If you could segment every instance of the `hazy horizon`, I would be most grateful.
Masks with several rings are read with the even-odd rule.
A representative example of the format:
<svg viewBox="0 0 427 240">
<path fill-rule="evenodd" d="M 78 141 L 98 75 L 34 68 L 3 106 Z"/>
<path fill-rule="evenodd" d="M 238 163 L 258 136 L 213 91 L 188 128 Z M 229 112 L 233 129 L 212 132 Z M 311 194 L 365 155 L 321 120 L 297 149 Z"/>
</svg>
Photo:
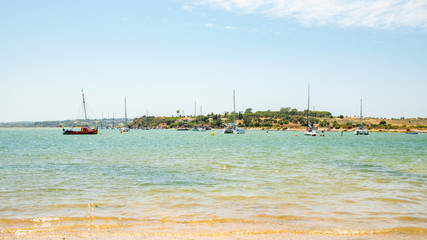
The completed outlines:
<svg viewBox="0 0 427 240">
<path fill-rule="evenodd" d="M 147 109 L 150 116 L 171 116 L 182 110 L 188 115 L 194 115 L 194 102 L 197 101 L 197 113 L 203 106 L 203 113 L 220 113 L 233 111 L 233 89 L 236 89 L 236 111 L 242 111 L 251 107 L 253 111 L 266 110 L 278 111 L 281 107 L 295 108 L 300 111 L 307 108 L 307 85 L 311 84 L 310 110 L 329 111 L 334 115 L 359 116 L 360 99 L 363 99 L 363 117 L 408 118 L 426 117 L 427 87 L 427 5 L 422 1 L 401 0 L 386 2 L 378 0 L 344 1 L 248 0 L 224 0 L 106 1 L 22 1 L 5 1 L 0 4 L 0 122 L 35 121 L 56 121 L 79 118 L 82 87 L 94 117 L 124 118 L 124 96 L 127 100 L 128 119 L 143 116 Z"/>
</svg>

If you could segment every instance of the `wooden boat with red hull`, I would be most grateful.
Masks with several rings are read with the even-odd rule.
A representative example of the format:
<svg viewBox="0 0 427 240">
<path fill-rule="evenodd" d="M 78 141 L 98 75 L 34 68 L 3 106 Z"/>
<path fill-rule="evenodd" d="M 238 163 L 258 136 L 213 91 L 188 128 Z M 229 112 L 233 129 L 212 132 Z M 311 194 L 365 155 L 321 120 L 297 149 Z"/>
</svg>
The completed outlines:
<svg viewBox="0 0 427 240">
<path fill-rule="evenodd" d="M 72 129 L 67 129 L 63 128 L 63 135 L 88 135 L 97 134 L 98 132 L 98 127 L 92 128 L 88 126 L 90 125 L 74 125 L 70 128 Z M 84 93 L 82 88 L 81 93 L 82 91 L 83 109 L 84 107 L 85 120 L 88 121 L 86 110 L 86 103 Z"/>
<path fill-rule="evenodd" d="M 87 125 L 84 125 L 80 126 L 72 126 L 72 128 L 70 129 L 63 129 L 63 134 L 66 135 L 80 135 L 93 134 L 97 134 L 98 132 L 98 128 L 91 128 Z"/>
</svg>

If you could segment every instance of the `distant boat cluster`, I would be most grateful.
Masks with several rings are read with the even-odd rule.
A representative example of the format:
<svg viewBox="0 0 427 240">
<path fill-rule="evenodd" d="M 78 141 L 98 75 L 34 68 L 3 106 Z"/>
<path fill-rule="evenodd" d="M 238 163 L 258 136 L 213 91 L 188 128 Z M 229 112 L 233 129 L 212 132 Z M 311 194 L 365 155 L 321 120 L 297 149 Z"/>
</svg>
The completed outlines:
<svg viewBox="0 0 427 240">
<path fill-rule="evenodd" d="M 63 135 L 83 135 L 98 134 L 98 127 L 96 126 L 91 127 L 88 125 L 73 125 L 72 127 L 67 129 L 63 128 Z M 236 114 L 236 105 L 235 90 L 233 90 L 233 122 L 229 123 L 224 123 L 225 126 L 223 130 L 223 134 L 245 134 L 245 129 L 237 126 L 235 112 Z M 324 131 L 318 132 L 316 126 L 310 124 L 309 116 L 310 102 L 310 85 L 308 85 L 308 99 L 306 119 L 307 128 L 304 132 L 304 136 L 325 136 Z M 360 101 L 360 127 L 354 131 L 354 135 L 369 135 L 369 131 L 363 128 L 362 119 L 362 98 Z M 204 132 L 213 129 L 209 126 L 197 125 L 197 121 L 198 120 L 194 119 L 194 125 L 191 131 Z M 124 126 L 120 128 L 120 133 L 127 132 L 131 131 L 127 124 L 127 117 L 126 96 L 124 99 L 125 117 L 125 121 Z M 85 118 L 86 122 L 88 120 L 86 110 L 86 102 L 84 94 L 83 89 L 81 91 L 82 95 L 82 99 Z M 145 117 L 145 126 L 142 130 L 149 130 L 148 125 L 148 110 Z M 176 131 L 188 131 L 191 130 L 187 127 L 178 127 Z M 196 103 L 195 101 L 194 112 L 194 116 L 196 116 Z M 200 108 L 200 116 L 202 116 L 202 111 Z"/>
</svg>

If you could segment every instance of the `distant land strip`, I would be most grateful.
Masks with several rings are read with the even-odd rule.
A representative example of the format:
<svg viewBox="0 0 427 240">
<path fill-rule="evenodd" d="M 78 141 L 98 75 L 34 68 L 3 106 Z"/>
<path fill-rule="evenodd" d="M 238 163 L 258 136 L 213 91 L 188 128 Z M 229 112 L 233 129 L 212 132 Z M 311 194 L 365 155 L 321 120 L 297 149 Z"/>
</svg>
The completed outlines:
<svg viewBox="0 0 427 240">
<path fill-rule="evenodd" d="M 128 120 L 124 118 L 118 118 L 114 119 L 110 118 L 85 120 L 81 119 L 57 121 L 19 122 L 0 122 L 0 128 L 38 128 L 69 127 L 82 124 L 95 125 L 101 128 L 118 128 L 126 126 L 135 129 L 143 128 L 158 129 L 192 128 L 194 126 L 208 126 L 214 129 L 219 129 L 223 128 L 225 123 L 231 123 L 235 121 L 236 125 L 251 130 L 304 130 L 307 126 L 307 120 L 310 125 L 314 125 L 321 131 L 350 131 L 360 127 L 360 117 L 350 117 L 341 115 L 337 116 L 332 116 L 331 112 L 323 111 L 309 111 L 307 116 L 307 110 L 301 111 L 294 109 L 286 108 L 282 108 L 278 111 L 259 111 L 253 112 L 249 107 L 245 112 L 226 112 L 222 114 L 216 114 L 212 113 L 205 115 L 190 116 L 188 115 L 182 116 L 177 110 L 177 116 L 164 117 L 144 116 Z M 427 132 L 427 118 L 401 118 L 397 119 L 393 118 L 389 119 L 384 118 L 362 117 L 362 123 L 363 127 L 375 132 L 405 132 L 410 131 L 423 132 Z"/>
</svg>

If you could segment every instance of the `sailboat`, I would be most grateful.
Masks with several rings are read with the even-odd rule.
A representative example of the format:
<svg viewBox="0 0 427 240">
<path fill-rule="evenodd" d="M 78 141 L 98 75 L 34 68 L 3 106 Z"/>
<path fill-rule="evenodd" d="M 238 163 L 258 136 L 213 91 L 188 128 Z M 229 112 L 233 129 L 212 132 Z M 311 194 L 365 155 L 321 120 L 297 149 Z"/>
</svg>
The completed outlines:
<svg viewBox="0 0 427 240">
<path fill-rule="evenodd" d="M 145 126 L 143 130 L 149 130 L 148 125 L 148 110 L 146 110 L 145 122 Z"/>
<path fill-rule="evenodd" d="M 355 135 L 369 135 L 369 134 L 368 130 L 363 128 L 362 121 L 362 98 L 360 101 L 360 128 L 355 130 Z"/>
<path fill-rule="evenodd" d="M 192 130 L 193 131 L 199 131 L 199 129 L 196 124 L 197 123 L 196 118 L 196 103 L 195 101 L 194 108 L 194 126 Z"/>
<path fill-rule="evenodd" d="M 304 131 L 304 135 L 309 136 L 316 136 L 317 134 L 317 130 L 315 126 L 313 128 L 310 124 L 309 121 L 309 117 L 310 101 L 310 85 L 308 85 L 308 100 L 307 117 L 307 126 L 308 126 L 306 131 Z"/>
<path fill-rule="evenodd" d="M 235 106 L 235 90 L 233 90 L 233 104 L 234 108 L 233 115 L 233 123 L 227 123 L 225 124 L 225 128 L 223 131 L 224 134 L 243 134 L 245 133 L 245 129 L 240 129 L 242 128 L 237 127 L 235 117 L 235 111 L 236 113 Z"/>
<path fill-rule="evenodd" d="M 127 125 L 127 112 L 126 101 L 126 97 L 124 97 L 124 101 L 125 113 L 125 121 L 124 125 L 120 130 L 121 134 L 123 132 L 129 132 L 130 130 L 130 129 Z"/>
<path fill-rule="evenodd" d="M 203 126 L 203 119 L 202 110 L 202 106 L 200 106 L 200 115 L 199 120 L 201 124 L 200 129 L 199 127 L 199 131 L 204 132 L 207 130 L 207 127 Z"/>
<path fill-rule="evenodd" d="M 67 129 L 63 128 L 63 134 L 66 135 L 86 135 L 97 134 L 98 132 L 98 127 L 91 128 L 89 125 L 73 125 L 71 129 Z M 88 120 L 87 116 L 86 107 L 86 103 L 83 90 L 82 88 L 81 92 L 82 92 L 83 105 L 85 117 L 86 122 Z"/>
</svg>

